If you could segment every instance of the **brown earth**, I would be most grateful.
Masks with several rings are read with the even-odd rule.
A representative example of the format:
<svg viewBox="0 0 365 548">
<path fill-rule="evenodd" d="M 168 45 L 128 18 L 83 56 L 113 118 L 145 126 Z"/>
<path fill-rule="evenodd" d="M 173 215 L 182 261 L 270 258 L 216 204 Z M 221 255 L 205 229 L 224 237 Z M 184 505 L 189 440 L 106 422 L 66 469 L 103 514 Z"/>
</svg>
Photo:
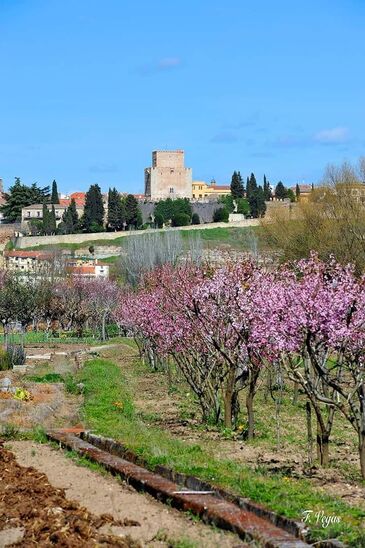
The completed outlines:
<svg viewBox="0 0 365 548">
<path fill-rule="evenodd" d="M 125 536 L 129 535 L 146 547 L 175 547 L 179 541 L 185 540 L 188 547 L 221 548 L 246 547 L 234 534 L 217 530 L 194 520 L 187 515 L 158 502 L 147 494 L 138 493 L 126 483 L 114 478 L 107 474 L 77 465 L 74 461 L 66 457 L 64 451 L 27 441 L 25 442 L 10 442 L 10 448 L 17 458 L 17 471 L 32 470 L 26 477 L 34 475 L 57 492 L 62 492 L 69 504 L 76 506 L 80 505 L 91 521 L 90 527 L 96 528 L 93 534 L 112 533 Z M 38 505 L 37 492 L 34 496 L 35 505 L 33 503 L 33 493 L 26 491 L 19 491 L 19 498 L 32 498 L 32 506 Z M 112 517 L 107 520 L 102 517 L 105 513 Z M 15 521 L 14 526 L 20 525 L 20 521 Z M 26 500 L 25 506 L 30 506 Z M 54 506 L 60 506 L 57 501 Z M 104 526 L 99 530 L 100 525 Z"/>
<path fill-rule="evenodd" d="M 106 524 L 118 526 L 131 525 L 131 521 L 126 522 L 116 521 L 112 516 L 107 514 L 96 516 L 77 503 L 66 498 L 64 489 L 56 488 L 49 483 L 46 476 L 32 467 L 22 467 L 17 463 L 13 454 L 1 445 L 0 450 L 0 541 L 3 546 L 20 546 L 24 547 L 51 546 L 86 548 L 92 546 L 128 547 L 137 548 L 141 544 L 128 536 L 120 537 L 110 534 L 103 533 L 100 528 Z"/>
</svg>

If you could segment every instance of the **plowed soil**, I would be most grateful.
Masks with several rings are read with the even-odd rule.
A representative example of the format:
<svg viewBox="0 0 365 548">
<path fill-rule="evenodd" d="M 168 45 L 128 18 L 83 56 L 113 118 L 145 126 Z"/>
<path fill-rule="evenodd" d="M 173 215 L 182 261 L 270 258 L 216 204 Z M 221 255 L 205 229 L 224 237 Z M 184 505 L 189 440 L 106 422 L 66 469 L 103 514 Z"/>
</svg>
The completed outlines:
<svg viewBox="0 0 365 548">
<path fill-rule="evenodd" d="M 47 477 L 32 467 L 22 467 L 18 465 L 13 454 L 4 448 L 1 442 L 0 449 L 0 546 L 42 547 L 53 546 L 72 548 L 84 548 L 95 545 L 113 547 L 124 547 L 137 548 L 141 546 L 139 542 L 132 539 L 128 536 L 123 538 L 100 533 L 99 529 L 106 524 L 119 526 L 130 525 L 140 525 L 136 523 L 122 523 L 113 519 L 111 515 L 105 514 L 97 517 L 76 502 L 67 500 L 64 489 L 54 488 L 48 481 Z"/>
</svg>

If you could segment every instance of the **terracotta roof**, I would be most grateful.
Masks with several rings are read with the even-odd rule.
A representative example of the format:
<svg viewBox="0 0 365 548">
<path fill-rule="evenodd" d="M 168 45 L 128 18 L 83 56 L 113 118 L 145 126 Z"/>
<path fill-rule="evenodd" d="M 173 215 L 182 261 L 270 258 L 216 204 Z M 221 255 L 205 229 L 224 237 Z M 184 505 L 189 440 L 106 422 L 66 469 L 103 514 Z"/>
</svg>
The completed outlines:
<svg viewBox="0 0 365 548">
<path fill-rule="evenodd" d="M 301 193 L 308 193 L 312 191 L 312 185 L 310 184 L 299 184 L 299 189 Z M 296 186 L 291 187 L 291 188 L 295 193 L 296 187 Z"/>
<path fill-rule="evenodd" d="M 69 266 L 67 269 L 69 272 L 83 274 L 95 274 L 95 266 L 88 265 L 85 265 L 81 266 Z"/>
<path fill-rule="evenodd" d="M 85 205 L 86 195 L 86 193 L 84 192 L 75 192 L 70 195 L 70 199 L 74 199 L 76 204 L 76 205 L 83 206 Z"/>
<path fill-rule="evenodd" d="M 230 185 L 218 185 L 212 184 L 214 185 L 209 185 L 209 188 L 212 188 L 216 190 L 230 190 Z"/>
<path fill-rule="evenodd" d="M 53 258 L 52 254 L 40 251 L 33 251 L 17 250 L 13 250 L 11 251 L 5 251 L 4 254 L 5 257 L 10 257 L 29 258 L 33 258 L 41 260 L 45 260 Z"/>
<path fill-rule="evenodd" d="M 54 205 L 55 209 L 60 208 L 66 208 L 70 205 L 71 201 L 71 199 L 67 198 L 63 198 L 59 200 L 59 204 L 47 204 L 47 207 L 48 205 L 50 209 L 52 205 Z M 27 210 L 42 210 L 43 208 L 43 204 L 31 204 L 33 205 L 26 206 L 22 209 Z M 80 208 L 84 206 L 84 203 L 78 202 L 75 199 L 76 206 Z"/>
</svg>

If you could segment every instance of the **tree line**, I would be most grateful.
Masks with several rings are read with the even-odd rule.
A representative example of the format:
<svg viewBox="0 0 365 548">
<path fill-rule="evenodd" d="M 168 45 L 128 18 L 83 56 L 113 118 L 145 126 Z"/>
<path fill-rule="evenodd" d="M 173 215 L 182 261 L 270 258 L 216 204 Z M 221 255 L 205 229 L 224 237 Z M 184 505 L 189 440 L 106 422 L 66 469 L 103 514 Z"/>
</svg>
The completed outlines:
<svg viewBox="0 0 365 548">
<path fill-rule="evenodd" d="M 11 223 L 21 221 L 21 213 L 23 208 L 34 204 L 42 204 L 42 219 L 33 219 L 29 221 L 32 233 L 49 235 L 57 233 L 66 234 L 81 232 L 99 232 L 106 229 L 111 231 L 142 227 L 142 215 L 136 198 L 132 195 L 123 196 L 114 188 L 109 189 L 108 196 L 108 207 L 106 213 L 102 193 L 98 184 L 91 185 L 85 196 L 85 204 L 83 214 L 79 216 L 76 203 L 73 198 L 63 214 L 61 221 L 57 227 L 56 211 L 57 205 L 60 203 L 56 180 L 53 181 L 51 192 L 49 186 L 39 187 L 36 182 L 29 186 L 23 184 L 17 176 L 15 182 L 5 194 L 5 204 L 0 207 L 4 217 L 4 221 Z"/>
</svg>

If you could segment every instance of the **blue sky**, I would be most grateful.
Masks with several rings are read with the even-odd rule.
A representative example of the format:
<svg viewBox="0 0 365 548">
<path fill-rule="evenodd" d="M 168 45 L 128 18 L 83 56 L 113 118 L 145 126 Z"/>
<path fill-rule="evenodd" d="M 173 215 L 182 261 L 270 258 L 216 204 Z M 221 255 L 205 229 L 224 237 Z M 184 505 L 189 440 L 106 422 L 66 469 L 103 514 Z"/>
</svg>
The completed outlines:
<svg viewBox="0 0 365 548">
<path fill-rule="evenodd" d="M 183 148 L 186 152 L 186 165 L 193 168 L 193 179 L 216 179 L 219 184 L 228 183 L 235 168 L 245 175 L 253 171 L 259 180 L 266 174 L 274 185 L 280 179 L 289 186 L 298 181 L 317 182 L 328 163 L 355 160 L 365 153 L 365 0 L 224 0 L 186 0 L 182 3 L 165 0 L 0 0 L 0 175 L 8 187 L 16 175 L 27 183 L 49 184 L 55 177 L 61 191 L 86 190 L 91 183 L 98 182 L 105 191 L 112 184 L 122 191 L 143 192 L 143 169 L 150 164 L 152 149 Z"/>
</svg>

